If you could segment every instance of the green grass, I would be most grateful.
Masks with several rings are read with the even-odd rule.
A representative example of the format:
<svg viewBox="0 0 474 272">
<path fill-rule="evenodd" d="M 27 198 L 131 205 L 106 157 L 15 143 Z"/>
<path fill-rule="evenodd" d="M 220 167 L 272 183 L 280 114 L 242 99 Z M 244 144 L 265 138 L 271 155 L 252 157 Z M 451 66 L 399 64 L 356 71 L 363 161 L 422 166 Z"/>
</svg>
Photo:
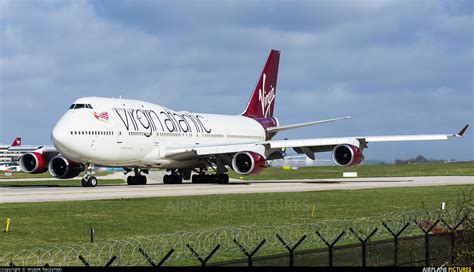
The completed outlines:
<svg viewBox="0 0 474 272">
<path fill-rule="evenodd" d="M 275 179 L 279 180 L 288 179 L 311 179 L 334 178 L 341 178 L 344 172 L 357 172 L 359 177 L 396 177 L 419 176 L 474 176 L 474 163 L 470 162 L 464 163 L 460 163 L 419 164 L 395 165 L 396 164 L 378 165 L 360 165 L 355 167 L 343 168 L 335 166 L 307 167 L 302 167 L 295 170 L 285 170 L 282 168 L 272 167 L 264 169 L 259 175 L 246 176 L 242 179 L 261 180 Z M 229 171 L 231 178 L 240 178 L 240 176 L 233 171 Z"/>
<path fill-rule="evenodd" d="M 30 186 L 55 187 L 82 187 L 81 180 L 74 179 L 60 180 L 59 179 L 55 180 L 49 180 L 33 179 L 28 181 L 17 181 L 13 180 L 11 181 L 6 181 L 0 182 L 0 187 L 26 187 Z M 98 182 L 98 186 L 107 185 L 126 184 L 125 180 L 119 179 L 100 179 Z"/>
<path fill-rule="evenodd" d="M 273 225 L 297 223 L 308 223 L 332 219 L 352 219 L 383 214 L 394 211 L 419 210 L 424 208 L 437 209 L 442 201 L 446 202 L 448 207 L 454 207 L 456 202 L 465 194 L 474 192 L 474 185 L 456 186 L 447 186 L 331 191 L 288 193 L 271 193 L 153 198 L 60 202 L 2 204 L 0 208 L 0 219 L 4 222 L 7 217 L 11 218 L 11 231 L 7 234 L 1 232 L 0 252 L 14 251 L 41 246 L 62 246 L 87 242 L 89 238 L 89 227 L 94 226 L 96 233 L 96 241 L 138 238 L 149 235 L 182 231 L 195 231 L 227 226 L 231 227 L 249 225 Z M 310 210 L 312 206 L 316 206 L 316 217 L 312 219 Z"/>
<path fill-rule="evenodd" d="M 5 172 L 4 171 L 0 171 L 0 179 L 27 179 L 25 178 L 32 179 L 37 179 L 52 178 L 48 171 L 43 173 L 37 174 L 29 174 L 22 172 L 12 172 L 12 176 L 5 176 Z M 100 171 L 93 174 L 96 176 L 103 176 L 111 174 L 111 172 Z"/>
</svg>

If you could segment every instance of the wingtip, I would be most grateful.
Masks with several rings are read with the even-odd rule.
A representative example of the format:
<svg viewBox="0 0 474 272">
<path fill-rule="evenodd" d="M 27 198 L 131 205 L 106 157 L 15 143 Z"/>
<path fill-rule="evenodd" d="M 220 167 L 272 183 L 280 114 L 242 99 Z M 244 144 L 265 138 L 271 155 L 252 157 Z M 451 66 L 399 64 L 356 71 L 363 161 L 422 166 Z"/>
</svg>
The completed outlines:
<svg viewBox="0 0 474 272">
<path fill-rule="evenodd" d="M 467 129 L 468 129 L 469 125 L 470 124 L 466 124 L 456 135 L 456 136 L 461 137 L 462 137 Z"/>
</svg>

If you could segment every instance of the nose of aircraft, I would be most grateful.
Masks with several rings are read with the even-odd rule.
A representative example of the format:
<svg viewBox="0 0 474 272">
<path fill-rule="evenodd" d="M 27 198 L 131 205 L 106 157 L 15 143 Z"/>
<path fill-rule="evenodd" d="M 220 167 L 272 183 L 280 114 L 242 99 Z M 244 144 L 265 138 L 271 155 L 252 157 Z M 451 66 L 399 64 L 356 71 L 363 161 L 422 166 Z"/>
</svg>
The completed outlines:
<svg viewBox="0 0 474 272">
<path fill-rule="evenodd" d="M 59 121 L 55 126 L 52 131 L 52 134 L 51 134 L 53 145 L 59 150 L 67 146 L 67 137 L 68 139 L 67 131 L 63 124 L 62 125 L 63 122 Z"/>
<path fill-rule="evenodd" d="M 81 144 L 82 142 L 77 140 L 74 136 L 73 131 L 75 126 L 78 122 L 75 118 L 75 116 L 67 112 L 57 123 L 54 127 L 51 133 L 51 139 L 54 146 L 60 153 L 70 159 L 76 159 L 83 154 L 84 150 L 83 146 Z"/>
</svg>

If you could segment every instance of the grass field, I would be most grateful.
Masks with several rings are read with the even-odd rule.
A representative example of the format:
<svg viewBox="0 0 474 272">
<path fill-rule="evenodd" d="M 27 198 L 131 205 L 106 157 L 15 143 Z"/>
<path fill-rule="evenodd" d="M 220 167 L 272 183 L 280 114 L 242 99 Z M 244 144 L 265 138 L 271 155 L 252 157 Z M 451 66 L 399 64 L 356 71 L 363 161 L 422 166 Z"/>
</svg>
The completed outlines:
<svg viewBox="0 0 474 272">
<path fill-rule="evenodd" d="M 144 236 L 181 231 L 194 231 L 229 226 L 229 227 L 251 225 L 272 225 L 296 223 L 308 223 L 333 219 L 356 219 L 362 217 L 384 214 L 388 212 L 410 210 L 437 209 L 442 201 L 447 203 L 447 207 L 454 207 L 457 201 L 467 194 L 473 195 L 474 185 L 446 186 L 407 188 L 396 188 L 344 191 L 332 191 L 289 193 L 272 193 L 175 197 L 66 202 L 28 203 L 2 204 L 0 208 L 0 219 L 4 222 L 7 217 L 12 219 L 10 233 L 1 232 L 0 252 L 14 251 L 41 246 L 62 246 L 87 242 L 89 238 L 89 227 L 94 226 L 96 233 L 96 241 L 139 238 Z M 311 217 L 311 209 L 314 205 L 316 209 L 316 217 Z"/>
<path fill-rule="evenodd" d="M 246 176 L 242 179 L 262 180 L 275 179 L 279 180 L 286 179 L 311 179 L 334 178 L 341 178 L 344 172 L 357 172 L 359 177 L 395 177 L 418 176 L 474 176 L 474 163 L 470 162 L 460 162 L 458 163 L 421 164 L 414 164 L 398 165 L 394 164 L 380 165 L 360 165 L 355 167 L 343 168 L 335 166 L 307 167 L 302 167 L 295 170 L 285 170 L 281 168 L 273 167 L 264 169 L 259 175 Z M 229 171 L 230 176 L 234 178 L 240 178 L 240 176 L 233 171 Z"/>
</svg>

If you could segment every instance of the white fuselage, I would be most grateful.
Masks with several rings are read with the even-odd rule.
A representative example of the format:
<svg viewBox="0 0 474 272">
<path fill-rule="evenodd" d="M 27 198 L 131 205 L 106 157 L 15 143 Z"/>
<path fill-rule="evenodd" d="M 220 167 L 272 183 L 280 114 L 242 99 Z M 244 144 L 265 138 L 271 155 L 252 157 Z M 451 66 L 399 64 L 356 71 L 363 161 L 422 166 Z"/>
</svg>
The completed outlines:
<svg viewBox="0 0 474 272">
<path fill-rule="evenodd" d="M 52 141 L 57 150 L 67 158 L 79 163 L 89 163 L 105 166 L 170 168 L 183 167 L 199 167 L 197 160 L 191 161 L 174 161 L 165 157 L 166 149 L 172 147 L 199 145 L 246 143 L 265 140 L 265 129 L 254 119 L 242 116 L 181 112 L 176 112 L 158 105 L 136 100 L 90 97 L 78 99 L 57 123 L 52 132 Z"/>
</svg>

